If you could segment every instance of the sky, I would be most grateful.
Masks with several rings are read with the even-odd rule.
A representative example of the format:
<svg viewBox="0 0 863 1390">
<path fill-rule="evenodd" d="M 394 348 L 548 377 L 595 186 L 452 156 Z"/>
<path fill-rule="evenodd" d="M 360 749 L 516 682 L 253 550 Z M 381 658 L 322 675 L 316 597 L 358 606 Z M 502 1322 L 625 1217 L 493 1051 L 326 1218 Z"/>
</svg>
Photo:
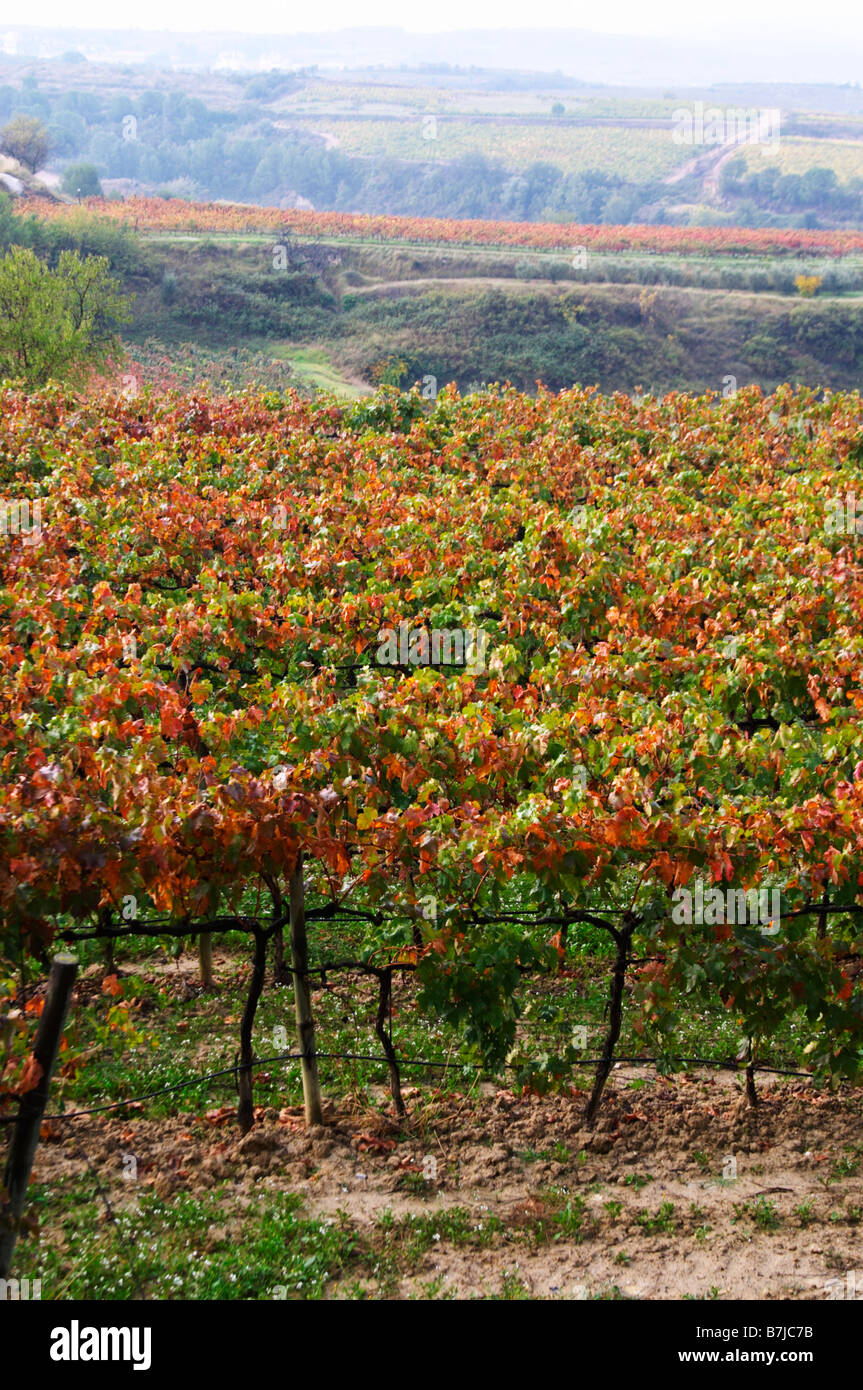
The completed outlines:
<svg viewBox="0 0 863 1390">
<path fill-rule="evenodd" d="M 586 29 L 601 33 L 700 39 L 739 33 L 743 44 L 753 32 L 818 41 L 853 28 L 859 38 L 863 30 L 863 10 L 858 0 L 790 0 L 728 0 L 701 6 L 690 0 L 617 0 L 605 5 L 578 0 L 427 0 L 357 0 L 329 0 L 317 5 L 299 4 L 292 0 L 220 0 L 150 0 L 119 5 L 110 0 L 36 0 L 25 3 L 3 0 L 0 28 L 13 28 L 15 24 L 45 27 L 167 29 L 177 32 L 237 31 L 274 34 L 317 33 L 359 26 L 394 26 L 413 32 L 439 32 L 457 29 L 542 28 Z"/>
</svg>

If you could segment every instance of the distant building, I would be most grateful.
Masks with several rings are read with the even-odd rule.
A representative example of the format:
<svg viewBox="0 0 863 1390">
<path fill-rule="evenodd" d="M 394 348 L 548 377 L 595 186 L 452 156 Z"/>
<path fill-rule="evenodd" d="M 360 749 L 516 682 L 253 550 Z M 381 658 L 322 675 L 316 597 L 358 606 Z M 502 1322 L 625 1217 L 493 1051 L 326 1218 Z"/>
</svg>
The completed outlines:
<svg viewBox="0 0 863 1390">
<path fill-rule="evenodd" d="M 311 201 L 293 190 L 288 190 L 280 200 L 279 205 L 280 209 L 285 210 L 303 210 L 314 211 L 314 206 Z"/>
</svg>

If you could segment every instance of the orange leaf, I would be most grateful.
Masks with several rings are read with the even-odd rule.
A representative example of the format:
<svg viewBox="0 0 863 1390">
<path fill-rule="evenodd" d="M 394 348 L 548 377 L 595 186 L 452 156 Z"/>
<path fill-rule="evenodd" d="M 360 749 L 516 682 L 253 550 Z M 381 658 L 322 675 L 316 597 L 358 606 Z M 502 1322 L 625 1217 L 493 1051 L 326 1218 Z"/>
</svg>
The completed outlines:
<svg viewBox="0 0 863 1390">
<path fill-rule="evenodd" d="M 44 1069 L 34 1056 L 30 1054 L 23 1066 L 17 1090 L 22 1094 L 34 1090 L 44 1075 Z"/>
</svg>

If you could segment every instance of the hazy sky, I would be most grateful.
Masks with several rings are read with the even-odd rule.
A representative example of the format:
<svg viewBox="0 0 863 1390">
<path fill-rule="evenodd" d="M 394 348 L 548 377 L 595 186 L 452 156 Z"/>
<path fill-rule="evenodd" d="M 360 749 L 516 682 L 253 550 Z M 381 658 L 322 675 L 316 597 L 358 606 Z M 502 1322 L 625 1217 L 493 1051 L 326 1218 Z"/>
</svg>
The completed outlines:
<svg viewBox="0 0 863 1390">
<path fill-rule="evenodd" d="M 853 31 L 859 39 L 863 24 L 861 0 L 769 0 L 723 0 L 701 7 L 692 0 L 619 0 L 605 5 L 577 0 L 445 0 L 349 0 L 327 0 L 311 5 L 289 0 L 166 0 L 73 0 L 5 0 L 0 18 L 0 30 L 14 29 L 15 23 L 29 26 L 190 31 L 236 31 L 281 34 L 328 31 L 361 25 L 397 26 L 413 32 L 435 32 L 453 29 L 543 27 L 587 29 L 602 33 L 664 35 L 693 39 L 739 32 L 744 46 L 747 34 L 773 32 L 778 36 L 823 40 L 832 33 Z"/>
</svg>

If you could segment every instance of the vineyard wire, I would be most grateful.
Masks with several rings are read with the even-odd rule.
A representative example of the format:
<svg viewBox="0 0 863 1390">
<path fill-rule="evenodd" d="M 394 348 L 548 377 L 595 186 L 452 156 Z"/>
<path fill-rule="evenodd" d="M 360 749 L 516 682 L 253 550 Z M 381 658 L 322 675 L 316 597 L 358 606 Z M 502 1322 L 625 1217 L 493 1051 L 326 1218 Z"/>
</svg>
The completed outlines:
<svg viewBox="0 0 863 1390">
<path fill-rule="evenodd" d="M 303 1053 L 280 1053 L 271 1057 L 257 1058 L 250 1064 L 237 1064 L 155 1090 L 83 1110 L 51 1112 L 43 1115 L 43 1121 L 56 1120 L 67 1122 L 110 1111 L 117 1110 L 171 1093 L 196 1087 L 221 1078 L 275 1063 L 303 1061 Z M 741 1073 L 746 1068 L 728 1061 L 670 1054 L 664 1057 L 626 1056 L 614 1058 L 617 1065 L 656 1065 L 664 1061 L 688 1065 L 697 1065 Z M 491 1071 L 484 1064 L 465 1059 L 451 1058 L 445 1061 L 399 1057 L 399 1066 L 411 1066 L 430 1069 Z M 317 1060 L 349 1060 L 375 1062 L 386 1066 L 389 1060 L 386 1056 L 364 1053 L 315 1051 L 314 1056 Z M 812 1072 L 775 1067 L 756 1063 L 754 1071 L 813 1080 Z M 568 1064 L 577 1067 L 596 1066 L 602 1058 L 592 1057 L 577 1059 Z M 0 1124 L 16 1124 L 18 1116 L 0 1117 Z M 504 1069 L 517 1069 L 516 1063 L 502 1063 Z"/>
<path fill-rule="evenodd" d="M 471 1061 L 381 1057 L 373 1054 L 316 1051 L 311 1054 L 281 1054 L 268 1059 L 254 1059 L 149 1093 L 78 1112 L 57 1112 L 44 1118 L 61 1120 L 119 1109 L 228 1075 L 248 1074 L 256 1068 L 273 1062 L 309 1060 L 309 1055 L 321 1060 L 345 1060 L 377 1062 L 397 1069 L 402 1066 L 447 1070 L 451 1068 L 491 1072 L 482 1064 Z M 245 916 L 219 917 L 197 924 L 184 920 L 173 925 L 135 922 L 127 928 L 70 929 L 56 933 L 65 941 L 75 941 L 155 936 L 192 937 L 215 931 L 241 931 L 268 942 L 288 919 L 280 915 L 263 928 L 258 920 Z M 411 972 L 417 968 L 415 962 L 390 962 L 384 966 L 373 966 L 370 960 L 342 960 L 307 968 L 305 975 L 321 975 L 324 981 L 327 973 L 351 969 L 381 980 L 388 973 L 399 970 Z M 614 1064 L 654 1065 L 663 1061 L 705 1066 L 732 1071 L 742 1070 L 739 1065 L 729 1061 L 666 1054 L 661 1058 L 639 1057 L 614 1057 Z M 591 921 L 614 933 L 599 917 L 600 912 L 617 915 L 622 909 L 564 910 L 563 918 L 541 918 L 542 923 Z M 821 916 L 826 912 L 863 913 L 863 906 L 820 903 L 803 905 L 785 916 Z M 328 904 L 306 912 L 329 920 L 352 916 L 381 916 L 341 908 L 336 904 Z M 745 1070 L 751 1075 L 758 1071 L 810 1079 L 813 1073 L 762 1065 L 751 1061 Z M 591 1066 L 600 1067 L 608 1058 L 575 1058 L 568 1064 L 574 1067 Z M 514 914 L 488 916 L 489 922 L 512 921 Z M 18 1116 L 0 1116 L 0 1125 L 17 1124 Z M 516 1069 L 516 1063 L 502 1063 L 503 1069 Z M 298 973 L 285 964 L 284 969 L 291 974 Z M 629 956 L 627 966 L 636 962 Z"/>
</svg>

